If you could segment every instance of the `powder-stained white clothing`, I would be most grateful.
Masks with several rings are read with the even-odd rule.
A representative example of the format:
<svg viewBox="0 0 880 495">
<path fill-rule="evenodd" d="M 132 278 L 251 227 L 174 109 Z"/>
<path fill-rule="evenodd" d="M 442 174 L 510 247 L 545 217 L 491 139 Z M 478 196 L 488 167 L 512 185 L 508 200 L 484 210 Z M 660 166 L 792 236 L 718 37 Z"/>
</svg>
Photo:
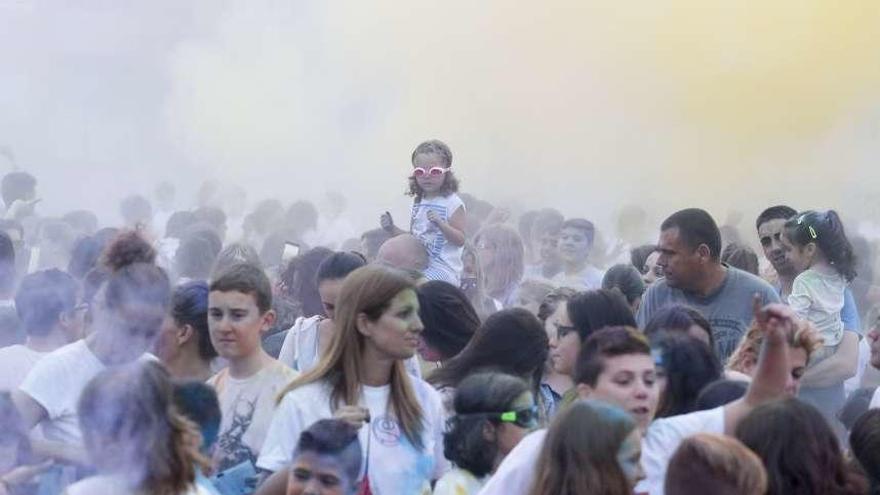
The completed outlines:
<svg viewBox="0 0 880 495">
<path fill-rule="evenodd" d="M 78 447 L 82 447 L 82 436 L 78 422 L 77 407 L 80 396 L 88 383 L 106 367 L 89 348 L 84 340 L 80 340 L 53 351 L 36 363 L 21 385 L 19 389 L 43 407 L 49 416 L 41 424 L 47 440 L 60 442 L 67 445 Z"/>
<path fill-rule="evenodd" d="M 50 353 L 33 350 L 23 345 L 17 344 L 0 348 L 0 385 L 0 391 L 11 391 L 16 390 L 37 362 Z"/>
<path fill-rule="evenodd" d="M 844 294 L 847 284 L 846 279 L 836 272 L 830 273 L 823 273 L 811 268 L 798 275 L 793 282 L 792 291 L 788 298 L 789 306 L 801 317 L 811 322 L 816 326 L 824 340 L 824 346 L 829 347 L 837 346 L 842 341 L 844 326 L 841 319 L 840 312 L 844 305 Z"/>
<path fill-rule="evenodd" d="M 371 420 L 360 429 L 359 439 L 368 467 L 369 482 L 373 493 L 377 495 L 407 494 L 426 495 L 431 493 L 430 482 L 440 478 L 450 467 L 443 455 L 443 431 L 445 419 L 439 394 L 423 380 L 412 379 L 415 395 L 424 412 L 423 449 L 416 448 L 404 434 L 399 423 L 390 410 L 390 385 L 379 387 L 364 386 L 359 406 L 369 408 Z M 331 389 L 327 382 L 313 382 L 299 387 L 287 393 L 276 411 L 257 463 L 257 467 L 274 472 L 289 466 L 294 448 L 301 433 L 318 420 L 332 418 Z"/>
</svg>

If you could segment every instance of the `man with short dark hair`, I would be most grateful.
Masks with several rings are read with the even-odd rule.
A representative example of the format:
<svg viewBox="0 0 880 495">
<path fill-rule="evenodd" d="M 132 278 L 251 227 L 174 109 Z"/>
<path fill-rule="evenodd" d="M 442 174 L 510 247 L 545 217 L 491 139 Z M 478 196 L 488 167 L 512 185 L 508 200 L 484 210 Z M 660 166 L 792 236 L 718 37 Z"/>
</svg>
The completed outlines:
<svg viewBox="0 0 880 495">
<path fill-rule="evenodd" d="M 658 247 L 660 254 L 657 264 L 663 269 L 665 277 L 655 282 L 644 294 L 637 316 L 637 322 L 642 329 L 648 323 L 655 312 L 670 304 L 684 304 L 699 310 L 711 324 L 719 357 L 724 360 L 733 352 L 752 319 L 752 301 L 755 294 L 759 294 L 762 304 L 777 303 L 781 301 L 779 295 L 768 283 L 753 275 L 726 265 L 720 261 L 721 245 L 721 235 L 716 223 L 709 213 L 700 209 L 692 208 L 676 212 L 663 222 Z"/>
<path fill-rule="evenodd" d="M 837 411 L 842 407 L 845 401 L 844 381 L 856 375 L 859 358 L 858 352 L 861 325 L 859 314 L 851 290 L 847 288 L 844 295 L 844 305 L 840 313 L 841 319 L 844 325 L 844 335 L 835 353 L 808 369 L 802 380 L 801 398 L 816 406 L 836 429 L 841 434 L 843 429 L 836 416 Z M 765 256 L 777 273 L 777 287 L 783 300 L 790 294 L 794 280 L 800 273 L 786 258 L 781 238 L 786 221 L 797 215 L 797 210 L 785 205 L 776 205 L 766 209 L 756 218 L 756 230 Z"/>
</svg>

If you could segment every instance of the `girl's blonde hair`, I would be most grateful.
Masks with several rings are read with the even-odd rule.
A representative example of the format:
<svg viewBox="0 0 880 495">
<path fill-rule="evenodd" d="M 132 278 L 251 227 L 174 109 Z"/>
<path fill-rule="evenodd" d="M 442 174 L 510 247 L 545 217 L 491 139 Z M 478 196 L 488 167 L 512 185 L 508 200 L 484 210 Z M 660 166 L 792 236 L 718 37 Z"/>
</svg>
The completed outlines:
<svg viewBox="0 0 880 495">
<path fill-rule="evenodd" d="M 725 367 L 730 370 L 746 373 L 750 367 L 756 363 L 763 343 L 764 333 L 754 321 L 752 325 L 748 330 L 735 350 L 728 359 Z M 806 320 L 795 319 L 795 330 L 789 334 L 788 345 L 793 348 L 806 350 L 808 363 L 813 353 L 822 347 L 822 338 L 814 326 Z"/>
<path fill-rule="evenodd" d="M 498 224 L 485 227 L 476 235 L 475 244 L 478 250 L 481 243 L 486 244 L 494 251 L 492 263 L 481 267 L 486 291 L 491 296 L 503 295 L 521 283 L 524 273 L 524 246 L 521 238 L 515 230 L 505 225 Z"/>
<path fill-rule="evenodd" d="M 179 495 L 186 492 L 195 482 L 196 468 L 209 469 L 209 461 L 199 451 L 202 439 L 197 426 L 179 413 L 173 401 L 173 385 L 168 372 L 156 362 L 138 362 L 107 370 L 97 375 L 84 390 L 78 405 L 78 415 L 86 446 L 95 465 L 102 471 L 123 474 L 131 488 L 153 495 Z"/>
<path fill-rule="evenodd" d="M 377 321 L 390 306 L 392 299 L 402 292 L 408 290 L 416 291 L 414 283 L 405 275 L 377 265 L 368 265 L 354 271 L 347 276 L 340 291 L 334 319 L 335 330 L 327 351 L 315 368 L 297 378 L 284 389 L 279 396 L 279 401 L 287 392 L 309 383 L 324 381 L 331 386 L 331 409 L 335 410 L 342 405 L 355 405 L 359 403 L 363 387 L 364 350 L 367 338 L 357 329 L 358 316 L 364 315 L 371 321 Z M 390 407 L 408 440 L 419 449 L 423 447 L 424 414 L 403 361 L 398 360 L 393 363 L 390 385 Z"/>
</svg>

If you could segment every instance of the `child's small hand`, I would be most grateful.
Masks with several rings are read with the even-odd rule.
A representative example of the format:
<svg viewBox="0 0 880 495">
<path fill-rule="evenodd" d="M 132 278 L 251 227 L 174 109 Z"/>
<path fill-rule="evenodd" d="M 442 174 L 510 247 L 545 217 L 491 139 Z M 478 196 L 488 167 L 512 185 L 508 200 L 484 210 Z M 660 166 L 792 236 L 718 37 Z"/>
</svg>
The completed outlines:
<svg viewBox="0 0 880 495">
<path fill-rule="evenodd" d="M 394 228 L 394 224 L 393 219 L 390 212 L 386 211 L 380 218 L 380 224 L 382 229 L 391 232 Z"/>
<path fill-rule="evenodd" d="M 439 224 L 443 222 L 443 220 L 435 211 L 431 210 L 430 209 L 427 213 L 427 219 L 431 222 L 435 224 Z"/>
</svg>

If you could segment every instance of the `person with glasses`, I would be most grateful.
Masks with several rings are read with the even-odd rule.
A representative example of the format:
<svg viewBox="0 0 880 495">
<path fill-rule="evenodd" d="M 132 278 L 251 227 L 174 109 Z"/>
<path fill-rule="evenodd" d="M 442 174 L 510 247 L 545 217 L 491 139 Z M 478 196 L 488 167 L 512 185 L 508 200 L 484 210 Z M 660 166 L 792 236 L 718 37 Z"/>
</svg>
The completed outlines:
<svg viewBox="0 0 880 495">
<path fill-rule="evenodd" d="M 452 152 L 446 144 L 436 139 L 421 143 L 414 151 L 411 158 L 413 168 L 409 180 L 409 194 L 414 198 L 409 233 L 418 238 L 428 251 L 430 262 L 423 275 L 429 280 L 441 280 L 459 286 L 461 282 L 462 256 L 466 238 L 465 233 L 467 218 L 465 205 L 458 193 L 458 181 L 451 169 L 452 163 Z M 407 232 L 395 226 L 390 214 L 386 212 L 381 218 L 381 227 L 393 235 L 399 235 Z"/>
<path fill-rule="evenodd" d="M 631 309 L 623 295 L 616 291 L 602 289 L 578 293 L 567 300 L 553 316 L 552 322 L 556 330 L 555 339 L 550 340 L 550 346 L 554 369 L 557 373 L 573 377 L 575 373 L 575 367 L 582 345 L 593 332 L 608 326 L 626 326 L 635 327 L 635 319 Z M 562 404 L 568 404 L 576 398 L 575 389 L 569 389 L 563 396 Z"/>
<path fill-rule="evenodd" d="M 454 415 L 449 418 L 444 436 L 444 455 L 456 466 L 440 479 L 434 489 L 434 495 L 475 495 L 488 477 L 508 454 L 530 431 L 538 426 L 538 408 L 526 382 L 514 376 L 495 372 L 484 372 L 471 375 L 462 382 L 456 391 L 454 401 Z"/>
<path fill-rule="evenodd" d="M 0 349 L 0 362 L 5 363 L 0 373 L 0 391 L 10 391 L 17 388 L 37 362 L 53 351 L 82 337 L 86 305 L 78 305 L 79 285 L 69 274 L 56 269 L 51 269 L 27 275 L 22 281 L 15 296 L 15 307 L 27 337 L 24 345 L 12 345 Z"/>
</svg>

